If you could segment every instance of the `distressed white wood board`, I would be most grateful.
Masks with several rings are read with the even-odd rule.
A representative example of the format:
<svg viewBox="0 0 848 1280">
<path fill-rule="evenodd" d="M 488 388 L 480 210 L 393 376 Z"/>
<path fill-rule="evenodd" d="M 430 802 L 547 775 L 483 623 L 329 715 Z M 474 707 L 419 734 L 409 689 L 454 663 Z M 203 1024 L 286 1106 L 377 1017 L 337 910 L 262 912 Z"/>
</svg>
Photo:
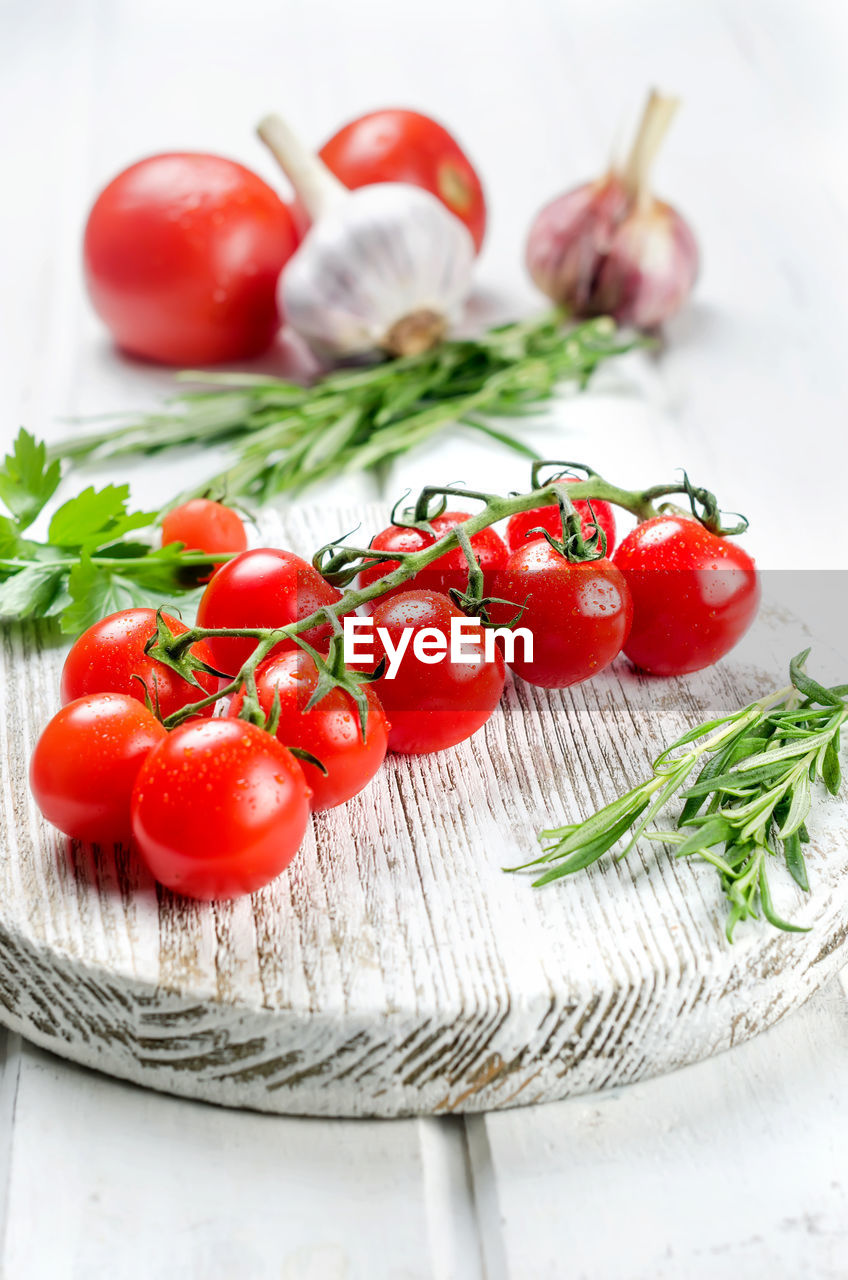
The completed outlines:
<svg viewBox="0 0 848 1280">
<path fill-rule="evenodd" d="M 537 830 L 590 812 L 642 777 L 656 753 L 692 724 L 737 706 L 783 682 L 788 658 L 804 640 L 787 610 L 768 607 L 740 655 L 688 680 L 657 681 L 635 674 L 623 660 L 593 682 L 565 692 L 539 691 L 517 681 L 485 729 L 454 750 L 418 758 L 391 757 L 379 778 L 344 808 L 316 816 L 292 868 L 252 899 L 207 905 L 176 898 L 156 888 L 130 851 L 70 845 L 44 825 L 29 797 L 25 772 L 35 736 L 56 708 L 61 649 L 44 644 L 39 631 L 4 631 L 1 679 L 6 694 L 2 749 L 8 763 L 0 819 L 0 1002 L 3 1021 L 39 1044 L 80 1062 L 166 1091 L 279 1113 L 373 1115 L 475 1111 L 548 1100 L 643 1078 L 711 1054 L 768 1026 L 808 996 L 837 968 L 846 931 L 848 819 L 841 801 L 824 800 L 816 812 L 810 861 L 814 892 L 809 902 L 787 882 L 777 908 L 814 926 L 808 935 L 784 935 L 760 926 L 740 927 L 732 949 L 723 938 L 723 903 L 711 868 L 676 862 L 653 846 L 542 891 L 500 869 L 533 857 Z M 364 533 L 382 527 L 387 510 L 377 507 L 303 508 L 266 516 L 264 540 L 307 553 L 327 537 L 361 523 Z"/>
</svg>

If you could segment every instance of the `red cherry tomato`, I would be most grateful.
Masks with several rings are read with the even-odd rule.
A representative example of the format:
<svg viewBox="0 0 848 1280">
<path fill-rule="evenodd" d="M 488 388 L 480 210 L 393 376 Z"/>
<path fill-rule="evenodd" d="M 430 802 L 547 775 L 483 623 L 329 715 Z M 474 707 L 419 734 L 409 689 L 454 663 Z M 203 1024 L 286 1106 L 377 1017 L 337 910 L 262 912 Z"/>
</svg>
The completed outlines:
<svg viewBox="0 0 848 1280">
<path fill-rule="evenodd" d="M 421 187 L 437 196 L 450 211 L 466 225 L 479 253 L 486 229 L 486 202 L 481 182 L 469 160 L 452 136 L 434 120 L 411 110 L 385 109 L 364 115 L 344 126 L 324 145 L 319 154 L 334 174 L 350 189 L 381 182 L 401 182 Z M 301 205 L 296 204 L 292 210 L 302 236 L 308 226 L 308 218 Z"/>
<path fill-rule="evenodd" d="M 309 816 L 310 793 L 298 762 L 277 740 L 254 725 L 232 719 L 218 718 L 186 724 L 173 731 L 148 757 L 138 775 L 132 797 L 132 828 L 136 846 L 155 878 L 175 892 L 203 900 L 233 897 L 258 890 L 281 873 L 293 858 L 303 838 Z"/>
<path fill-rule="evenodd" d="M 61 831 L 78 840 L 107 844 L 127 841 L 131 835 L 130 816 L 131 793 L 140 768 L 152 749 L 167 738 L 167 732 L 155 716 L 134 698 L 122 694 L 108 693 L 85 696 L 62 708 L 47 725 L 36 744 L 30 767 L 30 786 L 37 805 L 46 819 Z"/>
<path fill-rule="evenodd" d="M 664 514 L 641 524 L 625 537 L 615 554 L 614 561 L 626 577 L 634 602 L 633 628 L 623 651 L 637 667 L 658 675 L 676 675 L 694 672 L 713 664 L 735 646 L 755 618 L 760 598 L 760 585 L 754 561 L 734 540 L 713 534 L 694 519 Z"/>
<path fill-rule="evenodd" d="M 507 522 L 506 541 L 510 551 L 516 550 L 527 541 L 537 540 L 545 536 L 540 533 L 532 533 L 533 529 L 541 526 L 558 539 L 562 539 L 562 525 L 559 506 L 554 504 L 513 515 Z M 587 539 L 594 535 L 595 530 L 592 511 L 606 537 L 605 555 L 611 556 L 615 546 L 616 530 L 614 510 L 610 503 L 600 500 L 589 501 L 577 499 L 573 505 L 581 518 L 583 538 Z M 575 479 L 566 481 L 575 484 Z"/>
<path fill-rule="evenodd" d="M 446 553 L 401 586 L 390 591 L 364 607 L 370 611 L 386 600 L 414 588 L 435 591 L 446 595 L 452 587 L 464 592 L 468 583 L 468 563 L 460 547 Z M 378 550 L 415 552 L 429 546 L 452 529 L 470 518 L 466 512 L 445 512 L 430 521 L 436 537 L 417 529 L 411 529 L 393 525 L 377 534 L 371 541 L 371 547 Z M 508 557 L 507 547 L 494 529 L 486 528 L 471 537 L 471 543 L 487 583 L 495 570 L 505 567 Z M 400 561 L 389 560 L 363 571 L 358 578 L 363 588 L 399 567 Z"/>
<path fill-rule="evenodd" d="M 304 650 L 291 650 L 273 656 L 260 665 L 255 675 L 260 706 L 268 714 L 279 694 L 280 718 L 276 736 L 282 744 L 307 750 L 318 758 L 328 771 L 326 776 L 308 761 L 299 761 L 312 793 L 312 810 L 326 809 L 343 803 L 362 790 L 380 768 L 386 754 L 389 727 L 378 697 L 371 687 L 363 687 L 368 703 L 366 735 L 363 741 L 358 708 L 352 697 L 340 688 L 334 688 L 309 710 L 305 709 L 317 683 L 318 675 L 314 662 Z M 228 715 L 237 716 L 243 703 L 243 695 L 239 694 L 232 701 Z"/>
<path fill-rule="evenodd" d="M 505 679 L 504 659 L 497 648 L 491 660 L 485 660 L 482 636 L 466 635 L 463 647 L 475 657 L 468 663 L 450 661 L 451 618 L 465 618 L 446 596 L 426 589 L 416 589 L 379 602 L 373 613 L 374 633 L 371 648 L 377 663 L 390 652 L 377 630 L 385 627 L 392 647 L 401 643 L 401 632 L 411 627 L 411 636 L 393 680 L 387 672 L 374 685 L 390 722 L 389 748 L 397 752 L 417 754 L 441 750 L 465 740 L 489 719 L 500 699 Z M 424 662 L 413 651 L 414 636 L 425 630 L 444 637 L 448 650 L 439 662 Z"/>
<path fill-rule="evenodd" d="M 243 521 L 237 512 L 223 504 L 204 498 L 196 498 L 169 511 L 164 517 L 162 523 L 162 546 L 181 542 L 186 550 L 195 550 L 210 553 L 237 553 L 247 549 L 247 536 Z"/>
<path fill-rule="evenodd" d="M 151 156 L 122 171 L 99 195 L 89 215 L 84 238 L 84 265 L 87 286 L 93 305 L 120 347 L 137 356 L 171 365 L 207 364 L 255 356 L 268 348 L 279 326 L 276 296 L 277 277 L 296 247 L 297 237 L 289 210 L 265 182 L 240 164 L 214 155 L 177 153 Z"/>
<path fill-rule="evenodd" d="M 124 694 L 144 703 L 146 687 L 153 705 L 164 719 L 185 705 L 198 701 L 217 688 L 217 678 L 201 671 L 196 674 L 201 688 L 191 684 L 169 667 L 146 654 L 143 647 L 156 631 L 156 611 L 147 607 L 118 611 L 95 623 L 75 641 L 65 661 L 61 678 L 60 694 L 63 704 L 88 694 L 112 692 Z M 193 656 L 214 666 L 211 649 L 200 640 L 192 648 Z M 181 622 L 164 613 L 162 616 L 175 636 L 183 634 L 189 629 Z M 207 716 L 213 713 L 214 707 L 210 706 L 197 714 Z"/>
<path fill-rule="evenodd" d="M 197 618 L 198 626 L 205 628 L 251 628 L 282 627 L 306 617 L 321 607 L 335 603 L 341 598 L 341 593 L 325 581 L 311 564 L 289 551 L 273 548 L 260 548 L 247 551 L 222 566 L 209 583 L 200 602 Z M 249 638 L 213 638 L 208 641 L 217 669 L 234 676 L 255 649 L 257 640 Z M 329 623 L 304 632 L 304 638 L 317 649 L 325 646 L 333 632 Z M 285 641 L 271 652 L 297 647 L 294 641 Z"/>
<path fill-rule="evenodd" d="M 530 542 L 513 552 L 505 569 L 496 576 L 496 596 L 526 607 L 516 625 L 533 634 L 533 661 L 526 661 L 522 641 L 516 636 L 515 659 L 507 664 L 526 681 L 537 686 L 563 688 L 590 678 L 605 668 L 619 654 L 630 630 L 634 610 L 624 577 L 611 561 L 604 559 L 570 563 L 544 540 Z M 492 621 L 505 623 L 516 611 L 515 607 L 500 605 L 492 607 Z"/>
</svg>

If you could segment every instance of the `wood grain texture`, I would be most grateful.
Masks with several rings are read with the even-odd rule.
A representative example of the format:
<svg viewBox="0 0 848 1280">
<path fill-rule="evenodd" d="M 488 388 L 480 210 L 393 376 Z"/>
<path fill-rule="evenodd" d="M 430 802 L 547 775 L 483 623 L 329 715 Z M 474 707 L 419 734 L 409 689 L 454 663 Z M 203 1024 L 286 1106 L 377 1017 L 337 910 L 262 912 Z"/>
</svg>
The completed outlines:
<svg viewBox="0 0 848 1280">
<path fill-rule="evenodd" d="M 717 884 L 710 868 L 677 863 L 651 848 L 541 892 L 500 869 L 532 857 L 539 828 L 590 812 L 642 776 L 659 750 L 686 728 L 776 686 L 800 640 L 786 614 L 771 609 L 738 657 L 687 681 L 650 681 L 621 664 L 590 684 L 553 694 L 516 682 L 485 729 L 452 751 L 416 758 L 391 757 L 379 779 L 345 807 L 316 816 L 293 867 L 254 898 L 206 906 L 157 889 L 129 851 L 71 846 L 50 832 L 34 810 L 24 779 L 34 736 L 55 708 L 60 654 L 37 629 L 3 632 L 1 677 L 7 696 L 0 747 L 9 763 L 2 803 L 0 907 L 0 1001 L 7 1024 L 66 1057 L 168 1091 L 267 1111 L 354 1116 L 474 1111 L 548 1100 L 643 1078 L 715 1052 L 766 1028 L 834 972 L 845 933 L 846 818 L 841 803 L 823 801 L 814 827 L 812 902 L 787 888 L 777 907 L 816 925 L 811 934 L 788 936 L 749 926 L 727 947 Z M 264 539 L 305 553 L 336 530 L 381 527 L 384 508 L 303 508 L 266 520 Z"/>
</svg>

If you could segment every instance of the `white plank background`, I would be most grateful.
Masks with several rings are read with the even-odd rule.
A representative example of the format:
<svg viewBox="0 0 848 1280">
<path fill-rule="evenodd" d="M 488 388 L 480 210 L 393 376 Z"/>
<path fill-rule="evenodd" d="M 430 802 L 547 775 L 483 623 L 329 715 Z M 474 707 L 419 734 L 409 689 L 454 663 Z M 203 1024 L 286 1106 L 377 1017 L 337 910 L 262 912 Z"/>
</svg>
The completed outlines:
<svg viewBox="0 0 848 1280">
<path fill-rule="evenodd" d="M 749 544 L 763 566 L 806 569 L 811 555 L 787 524 L 785 502 L 806 485 L 805 526 L 823 568 L 845 568 L 846 253 L 846 14 L 839 0 L 718 0 L 714 3 L 610 0 L 432 0 L 425 6 L 331 0 L 226 3 L 216 0 L 5 0 L 0 9 L 0 106 L 3 122 L 0 230 L 0 430 L 5 441 L 20 423 L 50 435 L 62 415 L 150 405 L 168 388 L 168 375 L 115 358 L 83 299 L 78 262 L 80 232 L 92 193 L 121 166 L 145 152 L 183 147 L 224 151 L 275 177 L 250 127 L 270 106 L 286 112 L 316 142 L 346 117 L 385 102 L 429 109 L 454 127 L 486 176 L 494 214 L 480 271 L 481 301 L 508 315 L 538 305 L 523 277 L 519 250 L 531 214 L 555 190 L 594 173 L 651 81 L 686 98 L 658 169 L 658 187 L 690 214 L 704 246 L 704 271 L 694 306 L 672 326 L 662 355 L 625 361 L 582 400 L 566 398 L 536 441 L 636 483 L 683 465 L 752 519 Z M 843 1277 L 848 1271 L 848 1161 L 844 1140 L 848 1086 L 848 1002 L 837 984 L 772 1032 L 711 1062 L 613 1094 L 468 1121 L 329 1122 L 235 1114 L 154 1095 L 77 1070 L 6 1036 L 0 1094 L 1 1274 L 10 1278 L 285 1276 L 286 1280 L 365 1277 L 588 1277 Z M 399 463 L 392 489 L 440 477 L 511 486 L 515 463 L 496 452 L 481 455 L 459 434 Z M 162 473 L 127 467 L 140 506 L 190 474 L 183 462 Z M 346 483 L 345 501 L 373 497 L 366 485 Z"/>
</svg>

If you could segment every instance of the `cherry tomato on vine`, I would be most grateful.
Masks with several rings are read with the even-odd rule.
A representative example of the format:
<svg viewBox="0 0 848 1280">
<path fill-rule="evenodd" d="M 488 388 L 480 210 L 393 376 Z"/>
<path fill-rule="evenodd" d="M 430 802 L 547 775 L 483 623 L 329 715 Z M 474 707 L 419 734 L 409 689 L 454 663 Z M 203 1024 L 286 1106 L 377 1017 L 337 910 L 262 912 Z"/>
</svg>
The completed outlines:
<svg viewBox="0 0 848 1280">
<path fill-rule="evenodd" d="M 544 537 L 541 533 L 533 533 L 532 529 L 544 528 L 558 539 L 562 539 L 562 525 L 559 506 L 554 504 L 513 515 L 508 521 L 506 531 L 506 542 L 510 551 L 516 550 L 527 541 L 534 541 Z M 573 504 L 581 519 L 583 538 L 587 539 L 594 535 L 595 530 L 592 512 L 606 537 L 606 556 L 611 556 L 615 546 L 616 534 L 615 514 L 612 505 L 606 501 L 594 499 L 590 503 L 585 500 L 576 499 Z M 571 484 L 577 481 L 567 480 Z"/>
<path fill-rule="evenodd" d="M 61 709 L 46 726 L 36 745 L 30 765 L 30 787 L 40 811 L 49 822 L 70 837 L 84 841 L 106 844 L 127 841 L 131 835 L 130 804 L 132 790 L 140 769 L 151 750 L 167 738 L 167 731 L 149 710 L 132 697 L 112 692 L 81 697 Z"/>
<path fill-rule="evenodd" d="M 188 723 L 174 730 L 148 757 L 138 775 L 132 797 L 132 829 L 137 848 L 155 878 L 173 891 L 204 900 L 233 897 L 259 889 L 285 870 L 302 842 L 310 812 L 310 792 L 297 760 L 275 738 L 253 724 L 225 718 Z"/>
<path fill-rule="evenodd" d="M 376 183 L 399 182 L 421 187 L 435 195 L 468 229 L 479 253 L 487 226 L 485 197 L 479 177 L 465 154 L 445 128 L 425 115 L 410 110 L 384 109 L 367 114 L 343 126 L 320 150 L 320 157 L 335 175 L 350 189 Z M 293 216 L 302 236 L 309 225 L 305 211 L 299 203 L 293 207 Z"/>
<path fill-rule="evenodd" d="M 164 719 L 185 705 L 198 701 L 218 687 L 217 677 L 201 671 L 196 673 L 200 688 L 192 684 L 169 667 L 144 652 L 145 644 L 157 633 L 156 611 L 149 608 L 136 608 L 117 612 L 95 623 L 75 641 L 65 661 L 61 675 L 60 694 L 63 705 L 88 694 L 112 692 L 124 694 L 144 703 L 146 688 L 153 706 Z M 192 654 L 209 665 L 214 665 L 212 651 L 202 640 L 192 646 Z M 164 613 L 163 617 L 173 635 L 183 635 L 188 629 L 183 623 Z M 209 717 L 214 711 L 211 705 L 197 714 Z"/>
<path fill-rule="evenodd" d="M 324 579 L 311 564 L 289 551 L 273 548 L 259 548 L 246 551 L 221 567 L 208 584 L 201 599 L 197 616 L 198 627 L 207 628 L 268 628 L 285 626 L 308 616 L 321 607 L 333 604 L 341 598 L 341 593 Z M 234 676 L 256 647 L 257 641 L 252 638 L 211 637 L 208 642 L 216 668 Z M 325 646 L 333 633 L 330 623 L 305 631 L 304 638 L 317 649 Z M 295 641 L 284 641 L 274 652 L 295 647 Z"/>
<path fill-rule="evenodd" d="M 634 622 L 624 652 L 636 666 L 657 675 L 677 675 L 698 671 L 718 661 L 741 639 L 756 615 L 760 597 L 760 585 L 754 561 L 733 539 L 715 535 L 692 518 L 663 514 L 638 525 L 621 543 L 613 558 L 627 580 L 634 602 Z"/>
<path fill-rule="evenodd" d="M 386 628 L 392 648 L 402 642 L 402 633 L 410 627 L 411 635 L 393 680 L 386 673 L 374 686 L 390 722 L 389 750 L 416 755 L 441 750 L 467 739 L 489 719 L 498 704 L 504 686 L 505 670 L 502 655 L 496 647 L 492 659 L 485 659 L 483 636 L 467 632 L 462 646 L 472 661 L 456 663 L 450 659 L 451 619 L 465 617 L 445 595 L 426 589 L 416 589 L 379 601 L 373 613 L 374 634 L 370 644 L 376 663 L 357 664 L 370 669 L 390 652 L 377 633 L 379 628 Z M 430 648 L 430 661 L 424 661 L 412 652 L 416 634 L 427 630 L 431 644 L 443 636 L 447 652 L 436 662 L 434 646 Z"/>
<path fill-rule="evenodd" d="M 619 654 L 629 633 L 633 615 L 632 600 L 622 574 L 608 558 L 571 563 L 544 540 L 531 541 L 513 552 L 505 569 L 496 575 L 495 595 L 514 604 L 492 606 L 492 620 L 502 625 L 514 615 L 518 606 L 526 605 L 516 625 L 533 633 L 533 660 L 527 662 L 520 637 L 516 637 L 515 658 L 507 664 L 527 682 L 541 687 L 563 688 L 588 679 L 602 671 Z"/>
<path fill-rule="evenodd" d="M 267 715 L 279 695 L 280 717 L 276 737 L 282 744 L 307 750 L 319 759 L 327 770 L 326 776 L 306 760 L 299 761 L 312 793 L 312 810 L 326 809 L 343 803 L 363 789 L 379 769 L 386 755 L 389 727 L 378 696 L 370 686 L 363 686 L 368 705 L 365 740 L 362 736 L 358 708 L 350 694 L 338 687 L 332 689 L 313 707 L 306 711 L 306 706 L 317 684 L 318 674 L 312 658 L 305 651 L 297 649 L 276 654 L 261 664 L 256 671 L 256 683 L 260 705 Z M 229 716 L 237 716 L 243 704 L 243 695 L 238 693 L 231 703 Z"/>
<path fill-rule="evenodd" d="M 153 156 L 135 163 L 116 176 L 99 195 L 89 215 L 84 238 L 85 281 L 95 309 L 120 347 L 134 355 L 167 364 L 188 365 L 243 359 L 261 353 L 270 345 L 280 324 L 275 292 L 278 276 L 298 243 L 290 211 L 265 181 L 239 163 L 211 154 L 174 153 Z"/>
<path fill-rule="evenodd" d="M 452 586 L 460 591 L 466 591 L 469 574 L 468 563 L 461 548 L 457 547 L 441 556 L 405 583 L 366 605 L 366 609 L 373 611 L 377 604 L 414 588 L 426 589 L 447 595 Z M 382 551 L 414 552 L 430 546 L 452 529 L 470 518 L 468 512 L 443 512 L 430 522 L 436 536 L 417 529 L 392 525 L 375 535 L 371 542 L 371 548 Z M 471 544 L 488 584 L 494 571 L 506 565 L 508 552 L 502 538 L 491 528 L 487 528 L 472 536 Z M 363 571 L 359 576 L 360 587 L 366 586 L 396 569 L 401 561 L 389 560 Z"/>
<path fill-rule="evenodd" d="M 181 542 L 186 550 L 193 550 L 211 553 L 237 553 L 247 549 L 247 535 L 243 521 L 237 512 L 224 504 L 204 498 L 196 498 L 169 511 L 162 519 L 162 546 Z M 208 580 L 217 571 L 215 567 L 203 580 Z"/>
</svg>

